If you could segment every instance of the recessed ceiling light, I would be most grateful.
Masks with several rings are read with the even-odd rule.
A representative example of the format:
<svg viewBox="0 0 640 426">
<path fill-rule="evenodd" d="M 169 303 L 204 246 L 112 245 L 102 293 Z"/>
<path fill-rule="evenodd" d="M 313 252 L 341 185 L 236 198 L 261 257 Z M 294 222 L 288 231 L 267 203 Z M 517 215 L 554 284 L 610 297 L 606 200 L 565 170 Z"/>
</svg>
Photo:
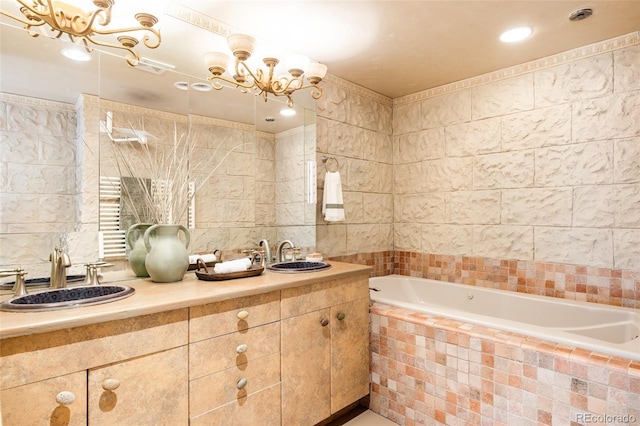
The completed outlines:
<svg viewBox="0 0 640 426">
<path fill-rule="evenodd" d="M 79 49 L 75 48 L 64 48 L 59 51 L 62 55 L 72 60 L 83 62 L 90 61 L 92 56 L 84 50 Z"/>
<path fill-rule="evenodd" d="M 296 115 L 296 113 L 295 109 L 289 108 L 285 108 L 281 110 L 280 109 L 280 114 L 284 116 L 292 116 Z"/>
<path fill-rule="evenodd" d="M 201 82 L 197 82 L 199 83 L 192 83 L 190 87 L 197 91 L 206 92 L 212 90 L 212 86 L 209 84 Z"/>
<path fill-rule="evenodd" d="M 189 86 L 187 82 L 180 81 L 174 83 L 174 87 L 177 89 L 186 91 L 187 89 L 188 91 Z"/>
<path fill-rule="evenodd" d="M 530 37 L 534 30 L 529 26 L 523 26 L 519 27 L 513 28 L 504 32 L 500 35 L 500 39 L 502 42 L 511 43 L 521 41 Z"/>
</svg>

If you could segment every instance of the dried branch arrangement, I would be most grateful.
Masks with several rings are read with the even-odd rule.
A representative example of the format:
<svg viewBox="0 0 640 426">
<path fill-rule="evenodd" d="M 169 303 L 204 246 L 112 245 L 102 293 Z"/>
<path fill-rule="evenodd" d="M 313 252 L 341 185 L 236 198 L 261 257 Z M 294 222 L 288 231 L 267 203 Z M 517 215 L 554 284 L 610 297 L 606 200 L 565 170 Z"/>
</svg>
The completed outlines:
<svg viewBox="0 0 640 426">
<path fill-rule="evenodd" d="M 233 151 L 241 148 L 249 143 L 241 143 L 228 150 L 221 159 L 217 158 L 224 142 L 219 142 L 213 151 L 207 150 L 207 155 L 202 155 L 202 149 L 197 148 L 195 139 L 190 132 L 179 134 L 177 125 L 175 125 L 172 145 L 165 145 L 157 143 L 141 143 L 129 141 L 109 144 L 113 147 L 114 158 L 119 175 L 130 177 L 131 184 L 121 186 L 123 198 L 138 223 L 145 222 L 161 224 L 176 224 L 181 223 L 195 194 L 217 170 Z"/>
</svg>

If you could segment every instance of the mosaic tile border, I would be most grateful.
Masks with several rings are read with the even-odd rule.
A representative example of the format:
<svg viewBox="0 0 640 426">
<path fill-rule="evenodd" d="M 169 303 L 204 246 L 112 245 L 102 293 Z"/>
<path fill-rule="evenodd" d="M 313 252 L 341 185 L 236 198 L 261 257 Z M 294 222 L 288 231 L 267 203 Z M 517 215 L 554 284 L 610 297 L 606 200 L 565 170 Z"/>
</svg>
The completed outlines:
<svg viewBox="0 0 640 426">
<path fill-rule="evenodd" d="M 394 273 L 398 274 L 518 292 L 619 306 L 640 309 L 640 271 L 623 270 L 586 266 L 528 261 L 510 260 L 399 251 L 394 251 Z"/>
</svg>

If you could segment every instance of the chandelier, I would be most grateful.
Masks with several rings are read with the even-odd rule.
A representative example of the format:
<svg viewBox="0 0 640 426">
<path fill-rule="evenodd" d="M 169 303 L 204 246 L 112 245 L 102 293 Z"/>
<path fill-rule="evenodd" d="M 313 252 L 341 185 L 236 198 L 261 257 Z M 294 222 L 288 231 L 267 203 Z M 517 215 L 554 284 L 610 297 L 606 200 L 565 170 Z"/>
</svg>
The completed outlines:
<svg viewBox="0 0 640 426">
<path fill-rule="evenodd" d="M 51 0 L 31 0 L 30 2 L 22 0 L 15 0 L 21 5 L 20 10 L 24 17 L 15 16 L 0 9 L 0 14 L 21 22 L 32 37 L 37 37 L 41 34 L 33 30 L 38 27 L 43 35 L 59 39 L 63 34 L 67 34 L 71 42 L 77 43 L 81 42 L 89 53 L 92 49 L 90 43 L 99 46 L 122 49 L 130 53 L 126 58 L 127 63 L 132 66 L 136 66 L 140 59 L 139 54 L 132 49 L 139 43 L 138 39 L 130 35 L 120 35 L 117 39 L 120 44 L 101 41 L 95 38 L 96 35 L 107 35 L 140 31 L 152 33 L 155 38 L 155 42 L 150 42 L 149 33 L 143 36 L 142 41 L 146 47 L 153 49 L 159 46 L 161 39 L 159 31 L 152 27 L 158 22 L 155 16 L 145 13 L 139 13 L 134 16 L 141 26 L 139 27 L 109 29 L 105 27 L 110 24 L 114 0 L 92 0 L 97 9 L 88 12 L 64 2 Z M 52 34 L 47 33 L 45 26 L 47 23 Z"/>
<path fill-rule="evenodd" d="M 235 58 L 235 73 L 232 78 L 223 76 L 228 67 L 231 58 L 224 52 L 209 52 L 204 55 L 205 64 L 211 73 L 208 78 L 213 88 L 219 90 L 224 87 L 218 80 L 228 82 L 245 92 L 252 91 L 258 95 L 262 95 L 266 103 L 268 94 L 287 97 L 287 106 L 292 107 L 293 103 L 291 96 L 296 90 L 311 89 L 311 96 L 315 99 L 319 99 L 322 95 L 322 89 L 318 84 L 324 77 L 327 70 L 326 66 L 317 62 L 310 62 L 305 71 L 300 67 L 294 67 L 288 70 L 289 75 L 275 76 L 275 68 L 279 60 L 273 57 L 266 57 L 262 60 L 267 69 L 258 68 L 252 72 L 247 62 L 254 50 L 257 41 L 252 37 L 244 34 L 232 34 L 226 40 Z M 304 76 L 309 83 L 305 85 Z"/>
</svg>

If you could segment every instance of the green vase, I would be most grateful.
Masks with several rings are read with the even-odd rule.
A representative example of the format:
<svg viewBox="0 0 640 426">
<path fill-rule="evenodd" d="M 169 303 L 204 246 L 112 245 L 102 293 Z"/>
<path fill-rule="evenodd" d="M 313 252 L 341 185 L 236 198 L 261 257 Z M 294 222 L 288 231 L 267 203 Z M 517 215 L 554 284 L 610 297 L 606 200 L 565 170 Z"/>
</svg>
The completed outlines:
<svg viewBox="0 0 640 426">
<path fill-rule="evenodd" d="M 136 277 L 149 277 L 149 274 L 146 269 L 145 263 L 147 252 L 144 241 L 144 232 L 154 224 L 148 223 L 138 223 L 131 226 L 126 233 L 126 242 L 129 249 L 128 259 L 129 265 Z"/>
<path fill-rule="evenodd" d="M 187 249 L 190 241 L 190 234 L 187 228 L 181 225 L 157 224 L 148 228 L 144 234 L 144 242 L 147 252 L 145 260 L 145 266 L 153 282 L 166 283 L 181 281 L 189 266 L 189 258 Z M 178 237 L 181 230 L 184 234 L 184 242 Z"/>
</svg>

